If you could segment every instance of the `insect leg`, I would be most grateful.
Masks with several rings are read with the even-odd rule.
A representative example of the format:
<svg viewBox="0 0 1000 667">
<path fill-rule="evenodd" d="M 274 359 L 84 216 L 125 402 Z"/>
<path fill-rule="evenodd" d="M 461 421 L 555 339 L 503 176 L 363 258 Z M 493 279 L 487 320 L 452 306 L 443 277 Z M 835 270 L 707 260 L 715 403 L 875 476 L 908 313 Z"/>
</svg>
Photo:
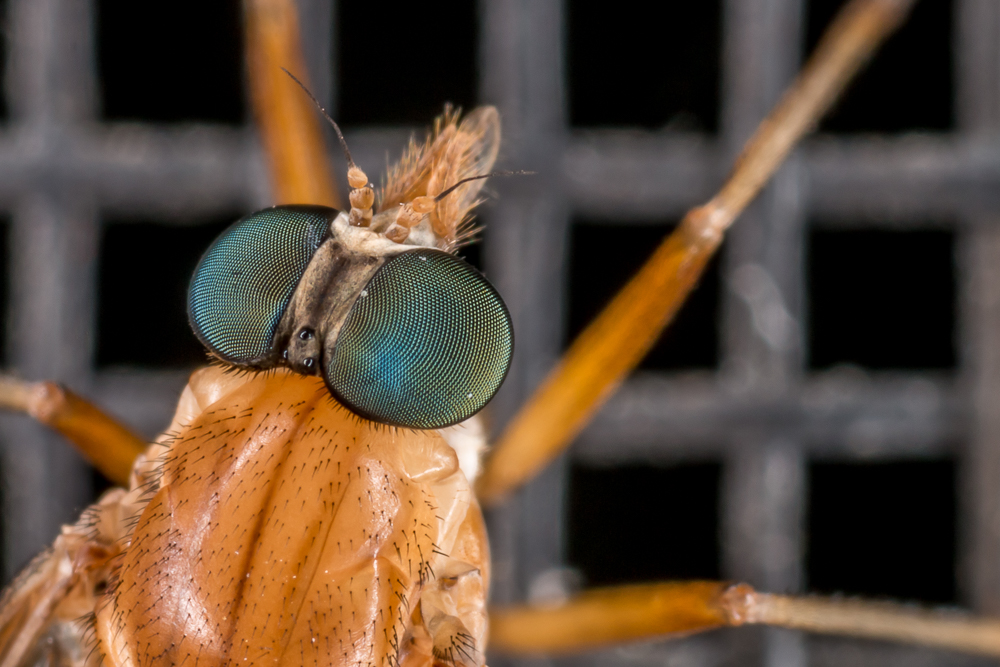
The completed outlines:
<svg viewBox="0 0 1000 667">
<path fill-rule="evenodd" d="M 742 624 L 744 597 L 754 592 L 747 586 L 708 581 L 691 581 L 640 585 L 590 590 L 559 606 L 524 606 L 490 609 L 490 648 L 503 653 L 529 654 L 538 653 L 552 654 L 580 651 L 647 638 L 689 633 Z"/>
<path fill-rule="evenodd" d="M 19 665 L 25 660 L 49 625 L 56 608 L 64 599 L 77 582 L 78 574 L 72 567 L 60 567 L 67 560 L 64 553 L 45 552 L 30 568 L 3 599 L 4 605 L 0 617 L 0 663 L 3 667 Z"/>
<path fill-rule="evenodd" d="M 87 509 L 75 525 L 65 527 L 51 548 L 40 554 L 0 596 L 0 667 L 15 667 L 26 664 L 43 664 L 37 658 L 38 650 L 77 653 L 87 642 L 86 636 L 90 630 L 88 615 L 92 613 L 111 582 L 113 565 L 122 548 L 122 538 L 128 525 L 120 519 L 136 511 L 130 495 L 124 489 L 113 489 L 105 494 L 99 502 Z"/>
<path fill-rule="evenodd" d="M 762 624 L 820 633 L 896 641 L 992 656 L 1000 656 L 1000 619 L 975 617 L 960 612 L 923 610 L 910 605 L 816 596 L 787 596 L 759 593 L 744 585 L 729 586 L 718 582 L 683 582 L 591 590 L 561 606 L 544 608 L 520 607 L 490 610 L 492 648 L 504 653 L 562 653 L 587 650 L 620 643 L 745 624 Z"/>
<path fill-rule="evenodd" d="M 270 165 L 275 203 L 282 204 L 300 203 L 319 204 L 340 208 L 340 203 L 327 158 L 323 136 L 314 108 L 282 68 L 303 78 L 306 67 L 300 44 L 297 14 L 294 3 L 287 0 L 248 0 L 245 5 L 246 48 L 253 105 Z"/>
<path fill-rule="evenodd" d="M 127 486 L 133 462 L 146 448 L 147 443 L 129 429 L 80 396 L 53 382 L 30 383 L 8 376 L 0 376 L 0 407 L 25 413 L 58 432 L 68 440 L 105 476 L 117 484 Z"/>
<path fill-rule="evenodd" d="M 900 24 L 912 4 L 911 0 L 852 0 L 838 15 L 797 79 L 748 142 L 727 182 L 711 201 L 688 212 L 676 230 L 667 237 L 642 268 L 574 342 L 561 361 L 503 433 L 477 484 L 477 494 L 484 504 L 494 503 L 536 474 L 572 441 L 632 369 L 640 362 L 690 293 L 729 226 L 764 186 L 802 136 L 811 129 L 878 45 Z"/>
</svg>

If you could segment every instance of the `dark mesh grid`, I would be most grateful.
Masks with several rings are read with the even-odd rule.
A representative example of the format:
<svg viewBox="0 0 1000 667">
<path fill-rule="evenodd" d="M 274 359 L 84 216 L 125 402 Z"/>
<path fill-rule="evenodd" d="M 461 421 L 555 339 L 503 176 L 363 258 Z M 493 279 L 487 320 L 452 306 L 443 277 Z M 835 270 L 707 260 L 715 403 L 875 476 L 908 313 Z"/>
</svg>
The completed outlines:
<svg viewBox="0 0 1000 667">
<path fill-rule="evenodd" d="M 1000 231 L 995 213 L 1000 181 L 990 137 L 1000 136 L 1000 4 L 987 0 L 949 2 L 955 21 L 923 26 L 951 36 L 955 129 L 931 136 L 912 133 L 880 135 L 876 141 L 836 134 L 809 141 L 778 174 L 777 186 L 730 230 L 720 266 L 719 365 L 715 371 L 635 375 L 625 382 L 566 456 L 575 466 L 675 465 L 679 461 L 723 461 L 719 501 L 722 575 L 771 590 L 802 591 L 807 537 L 803 517 L 812 457 L 846 461 L 890 457 L 957 457 L 960 482 L 964 602 L 982 609 L 996 609 L 1000 598 L 1000 535 L 996 518 L 1000 473 L 1000 368 L 994 351 L 1000 347 Z M 80 389 L 151 438 L 169 422 L 188 373 L 148 368 L 104 370 L 93 366 L 95 275 L 92 262 L 102 218 L 127 209 L 139 218 L 189 223 L 235 208 L 252 210 L 271 198 L 256 132 L 217 124 L 100 123 L 101 72 L 96 71 L 93 2 L 8 0 L 4 26 L 4 91 L 9 112 L 0 131 L 0 197 L 10 222 L 6 362 L 23 377 L 58 379 Z M 609 127 L 567 130 L 566 57 L 578 35 L 566 22 L 567 2 L 478 2 L 477 101 L 498 103 L 505 134 L 501 168 L 532 169 L 540 175 L 495 183 L 502 195 L 490 205 L 481 260 L 517 318 L 519 351 L 509 378 L 491 405 L 493 427 L 500 427 L 540 382 L 559 354 L 566 306 L 567 229 L 573 216 L 613 218 L 628 226 L 643 220 L 676 218 L 713 195 L 733 156 L 800 65 L 806 29 L 829 2 L 733 0 L 721 6 L 718 133 L 715 138 L 687 132 L 683 122 L 648 133 Z M 860 228 L 925 228 L 930 215 L 955 230 L 958 378 L 920 370 L 881 375 L 852 368 L 803 373 L 801 344 L 773 350 L 761 337 L 747 301 L 746 268 L 765 268 L 779 289 L 761 308 L 783 303 L 804 332 L 804 246 L 810 218 Z M 3 538 L 5 574 L 10 577 L 92 501 L 88 472 L 62 441 L 21 419 L 2 423 Z M 686 660 L 695 652 L 702 663 L 972 665 L 972 659 L 875 642 L 810 637 L 775 628 L 759 638 L 753 630 L 651 646 L 642 650 L 558 660 L 560 665 L 618 667 Z M 566 464 L 559 460 L 520 494 L 520 500 L 491 510 L 494 601 L 514 604 L 566 565 Z M 318 98 L 336 108 L 346 94 L 338 59 L 370 57 L 338 46 L 334 34 L 367 29 L 345 24 L 334 0 L 299 0 L 308 72 Z M 397 155 L 414 129 L 422 135 L 428 117 L 415 127 L 381 126 L 346 133 L 358 165 L 374 167 Z M 922 52 L 903 58 L 900 81 L 924 75 Z M 636 37 L 607 28 L 595 50 Z M 626 105 L 641 114 L 649 91 L 636 89 Z M 923 12 L 941 13 L 938 3 L 918 2 L 911 31 Z M 920 103 L 939 108 L 929 81 Z M 888 118 L 885 106 L 847 103 Z M 708 28 L 692 25 L 681 34 L 695 40 Z M 923 34 L 916 44 L 941 43 L 933 34 Z M 381 12 L 380 23 L 397 20 L 397 12 Z M 342 152 L 334 145 L 330 158 L 340 164 Z"/>
<path fill-rule="evenodd" d="M 328 366 L 328 384 L 343 402 L 362 415 L 389 424 L 419 428 L 437 428 L 457 423 L 478 412 L 493 396 L 501 384 L 508 369 L 514 345 L 509 313 L 498 294 L 482 275 L 461 260 L 441 251 L 422 250 L 404 253 L 388 261 L 369 282 L 349 314 Z"/>
<path fill-rule="evenodd" d="M 322 240 L 335 211 L 322 207 L 273 207 L 250 215 L 235 223 L 215 241 L 202 258 L 192 279 L 188 304 L 191 325 L 201 341 L 221 358 L 236 364 L 245 364 L 261 357 L 270 350 L 272 339 L 281 317 L 305 269 Z"/>
</svg>

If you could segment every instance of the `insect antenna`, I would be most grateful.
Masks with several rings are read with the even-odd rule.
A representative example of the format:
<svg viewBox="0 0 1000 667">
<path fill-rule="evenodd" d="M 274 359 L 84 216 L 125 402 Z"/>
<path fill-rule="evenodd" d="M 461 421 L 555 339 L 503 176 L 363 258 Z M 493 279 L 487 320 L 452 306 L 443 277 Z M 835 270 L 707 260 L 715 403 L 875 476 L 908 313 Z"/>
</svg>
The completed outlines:
<svg viewBox="0 0 1000 667">
<path fill-rule="evenodd" d="M 463 178 L 434 197 L 435 203 L 440 201 L 446 196 L 462 185 L 468 182 L 496 176 L 510 176 L 535 175 L 536 172 L 523 170 L 511 171 L 501 170 L 479 175 Z"/>
<path fill-rule="evenodd" d="M 345 155 L 348 165 L 347 179 L 351 189 L 349 197 L 351 204 L 349 218 L 351 225 L 368 227 L 372 217 L 372 206 L 374 202 L 374 191 L 368 185 L 367 175 L 355 164 L 342 132 L 338 125 L 304 83 L 282 66 L 281 70 L 299 85 L 334 129 Z"/>
<path fill-rule="evenodd" d="M 345 154 L 349 167 L 354 167 L 355 165 L 345 139 L 339 126 L 305 84 L 287 69 L 283 67 L 281 69 L 296 83 L 298 84 L 333 128 Z"/>
</svg>

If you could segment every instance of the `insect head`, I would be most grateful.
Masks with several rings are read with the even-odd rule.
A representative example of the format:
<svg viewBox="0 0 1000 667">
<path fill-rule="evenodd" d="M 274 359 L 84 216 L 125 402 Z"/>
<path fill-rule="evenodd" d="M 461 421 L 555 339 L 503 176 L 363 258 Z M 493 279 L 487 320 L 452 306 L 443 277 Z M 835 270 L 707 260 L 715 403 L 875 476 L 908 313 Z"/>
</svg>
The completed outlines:
<svg viewBox="0 0 1000 667">
<path fill-rule="evenodd" d="M 359 416 L 390 425 L 424 429 L 450 426 L 475 414 L 495 395 L 507 373 L 513 349 L 513 333 L 509 314 L 499 294 L 479 272 L 453 254 L 434 248 L 398 243 L 370 227 L 351 224 L 349 215 L 323 206 L 290 205 L 261 210 L 236 222 L 218 237 L 203 256 L 192 278 L 188 298 L 189 319 L 196 335 L 215 356 L 239 368 L 264 370 L 283 365 L 305 375 L 321 375 L 333 396 Z"/>
</svg>

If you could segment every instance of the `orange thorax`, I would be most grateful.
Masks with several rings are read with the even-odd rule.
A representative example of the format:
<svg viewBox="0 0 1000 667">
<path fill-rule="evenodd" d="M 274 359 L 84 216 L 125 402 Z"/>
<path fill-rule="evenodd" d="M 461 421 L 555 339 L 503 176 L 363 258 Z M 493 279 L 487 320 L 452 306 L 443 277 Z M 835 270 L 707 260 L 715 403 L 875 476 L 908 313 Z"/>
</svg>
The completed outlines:
<svg viewBox="0 0 1000 667">
<path fill-rule="evenodd" d="M 136 523 L 110 603 L 98 612 L 98 633 L 105 655 L 116 665 L 182 664 L 377 665 L 426 661 L 442 641 L 433 630 L 448 618 L 481 644 L 485 628 L 483 605 L 488 554 L 480 515 L 454 452 L 436 431 L 398 430 L 361 419 L 334 402 L 320 380 L 281 371 L 236 378 L 208 368 L 193 376 L 189 391 L 206 408 L 178 430 L 164 458 L 159 484 Z M 454 600 L 446 593 L 458 583 L 461 594 Z M 476 574 L 476 585 L 460 578 L 471 571 Z M 424 609 L 419 608 L 423 593 L 432 590 Z"/>
</svg>

